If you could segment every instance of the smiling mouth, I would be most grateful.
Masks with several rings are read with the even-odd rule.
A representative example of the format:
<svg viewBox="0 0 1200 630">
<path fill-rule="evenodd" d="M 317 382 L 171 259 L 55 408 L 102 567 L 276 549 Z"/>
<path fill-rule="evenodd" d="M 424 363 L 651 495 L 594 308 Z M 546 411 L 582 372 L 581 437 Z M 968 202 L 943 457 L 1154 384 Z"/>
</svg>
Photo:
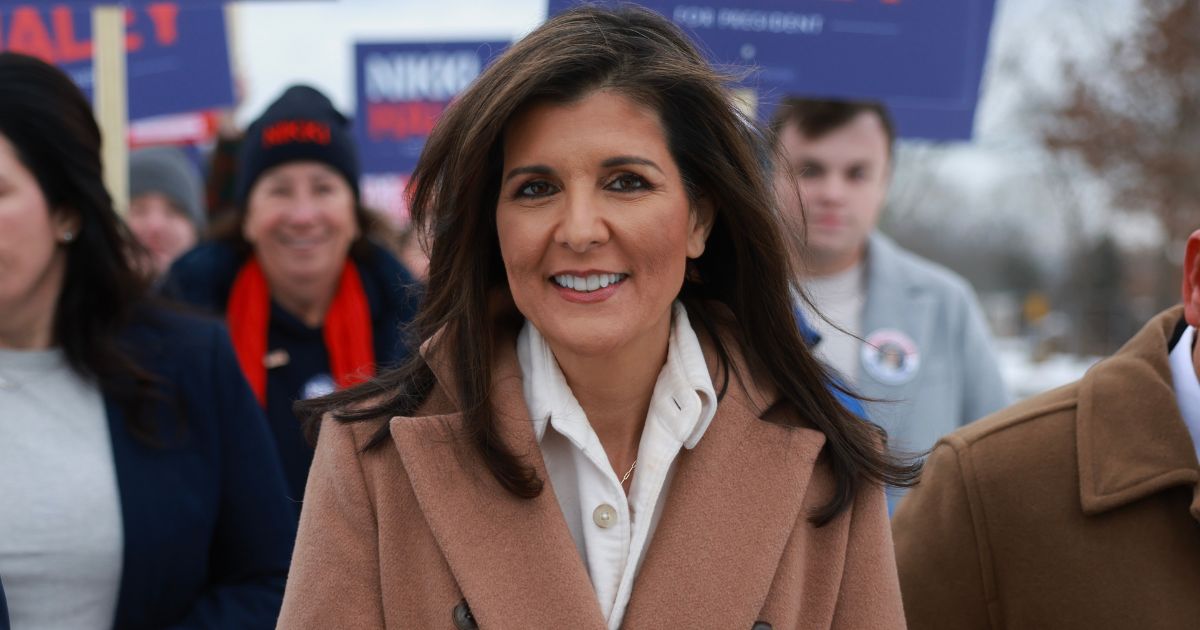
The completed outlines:
<svg viewBox="0 0 1200 630">
<path fill-rule="evenodd" d="M 845 220 L 841 216 L 835 215 L 826 215 L 822 216 L 818 216 L 812 223 L 821 227 L 840 227 L 845 224 Z"/>
<path fill-rule="evenodd" d="M 279 242 L 286 247 L 299 248 L 305 248 L 321 244 L 326 240 L 324 236 L 319 236 L 315 237 L 300 238 L 292 237 L 286 237 L 279 239 Z"/>
<path fill-rule="evenodd" d="M 564 288 L 586 293 L 592 292 L 622 282 L 629 274 L 612 273 L 614 274 L 592 274 L 585 276 L 577 276 L 566 274 L 552 276 L 551 281 Z"/>
</svg>

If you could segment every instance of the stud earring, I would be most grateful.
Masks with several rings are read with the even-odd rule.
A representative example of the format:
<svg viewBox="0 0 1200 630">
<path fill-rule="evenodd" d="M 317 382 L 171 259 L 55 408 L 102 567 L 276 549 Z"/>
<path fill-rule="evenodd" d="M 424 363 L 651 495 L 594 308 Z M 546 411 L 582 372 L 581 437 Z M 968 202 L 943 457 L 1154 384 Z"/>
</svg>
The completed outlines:
<svg viewBox="0 0 1200 630">
<path fill-rule="evenodd" d="M 64 243 L 68 243 L 72 242 L 75 236 L 73 232 L 68 230 L 63 233 L 61 237 Z"/>
</svg>

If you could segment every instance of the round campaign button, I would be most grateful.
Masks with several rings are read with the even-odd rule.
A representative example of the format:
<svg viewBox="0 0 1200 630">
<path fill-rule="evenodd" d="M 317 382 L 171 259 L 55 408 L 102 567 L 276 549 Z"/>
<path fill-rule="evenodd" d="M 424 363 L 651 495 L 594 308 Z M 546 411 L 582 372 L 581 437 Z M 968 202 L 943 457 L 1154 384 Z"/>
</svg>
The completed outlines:
<svg viewBox="0 0 1200 630">
<path fill-rule="evenodd" d="M 876 380 L 886 385 L 896 386 L 910 382 L 916 375 L 920 366 L 920 354 L 915 342 L 903 332 L 895 329 L 880 329 L 868 335 L 861 349 L 861 359 L 865 372 Z"/>
<path fill-rule="evenodd" d="M 314 376 L 305 383 L 301 395 L 303 400 L 320 397 L 334 392 L 337 388 L 336 384 L 332 376 L 326 373 L 322 373 Z"/>
</svg>

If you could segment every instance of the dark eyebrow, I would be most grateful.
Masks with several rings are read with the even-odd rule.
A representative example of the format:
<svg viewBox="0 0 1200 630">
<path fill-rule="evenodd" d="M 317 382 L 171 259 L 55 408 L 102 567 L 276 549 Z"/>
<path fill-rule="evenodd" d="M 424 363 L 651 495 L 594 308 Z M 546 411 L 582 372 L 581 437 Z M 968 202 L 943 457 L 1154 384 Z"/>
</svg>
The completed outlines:
<svg viewBox="0 0 1200 630">
<path fill-rule="evenodd" d="M 806 176 L 810 174 L 820 174 L 827 170 L 826 165 L 819 161 L 806 159 L 792 165 L 792 172 L 801 176 Z"/>
<path fill-rule="evenodd" d="M 601 163 L 601 167 L 608 168 L 633 164 L 648 166 L 653 168 L 663 174 L 662 169 L 654 162 L 644 158 L 633 156 L 617 156 L 605 160 Z"/>
<path fill-rule="evenodd" d="M 517 176 L 524 174 L 551 175 L 555 172 L 550 167 L 543 165 L 533 165 L 529 166 L 524 166 L 515 168 L 508 172 L 503 181 L 506 182 Z"/>
</svg>

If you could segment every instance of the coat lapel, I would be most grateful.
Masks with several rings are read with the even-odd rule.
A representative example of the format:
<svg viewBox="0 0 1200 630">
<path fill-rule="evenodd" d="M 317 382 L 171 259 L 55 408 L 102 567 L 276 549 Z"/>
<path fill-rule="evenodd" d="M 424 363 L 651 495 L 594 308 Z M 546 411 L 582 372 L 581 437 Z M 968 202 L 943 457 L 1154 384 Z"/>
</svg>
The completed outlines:
<svg viewBox="0 0 1200 630">
<path fill-rule="evenodd" d="M 666 618 L 681 627 L 750 628 L 765 601 L 786 545 L 796 525 L 805 517 L 801 513 L 813 468 L 826 438 L 813 429 L 786 427 L 760 419 L 761 401 L 772 398 L 744 390 L 737 378 L 730 378 L 729 387 L 707 432 L 694 450 L 681 451 L 667 503 L 636 581 L 623 625 L 630 628 L 657 627 Z"/>
<path fill-rule="evenodd" d="M 1167 344 L 1173 329 L 1183 316 L 1183 307 L 1176 307 L 1161 314 L 1149 323 L 1115 355 L 1094 367 L 1081 380 L 1076 434 L 1082 508 L 1089 514 L 1096 514 L 1128 504 L 1174 486 L 1193 486 L 1193 499 L 1190 510 L 1193 517 L 1200 522 L 1200 471 L 1192 442 L 1179 410 L 1174 391 Z"/>
<path fill-rule="evenodd" d="M 460 414 L 416 418 L 396 418 L 391 421 L 391 432 L 422 512 L 479 625 L 484 628 L 553 627 L 557 628 L 600 629 L 607 627 L 588 577 L 549 482 L 536 499 L 519 499 L 499 485 L 471 446 Z M 533 466 L 542 480 L 548 479 L 522 393 L 522 381 L 514 344 L 500 339 L 494 369 L 493 403 L 502 440 Z M 454 392 L 451 377 L 431 361 L 444 391 Z"/>
<path fill-rule="evenodd" d="M 806 499 L 813 470 L 826 438 L 817 430 L 783 426 L 760 419 L 776 399 L 775 392 L 757 388 L 749 370 L 735 353 L 736 372 L 728 378 L 728 387 L 711 425 L 695 449 L 681 451 L 666 505 L 638 575 L 622 626 L 632 628 L 659 627 L 666 618 L 684 627 L 749 628 L 763 606 L 788 540 L 797 524 L 805 527 L 803 506 L 819 503 Z M 499 485 L 471 448 L 460 413 L 437 416 L 392 419 L 391 432 L 422 511 L 480 627 L 606 628 L 606 623 L 550 483 L 536 499 L 518 499 Z M 522 455 L 544 481 L 548 478 L 524 400 L 514 340 L 497 339 L 492 396 L 502 440 Z M 427 347 L 424 351 L 446 395 L 456 392 L 450 367 L 431 358 Z M 718 372 L 711 338 L 697 330 L 716 385 L 725 381 L 726 371 Z"/>
<path fill-rule="evenodd" d="M 115 619 L 116 628 L 135 624 L 139 610 L 138 582 L 141 576 L 151 575 L 152 571 L 151 554 L 144 552 L 143 545 L 155 532 L 146 531 L 146 524 L 158 522 L 156 518 L 144 518 L 153 511 L 153 495 L 145 483 L 138 483 L 139 479 L 148 478 L 140 468 L 141 459 L 135 452 L 138 447 L 129 440 L 125 425 L 125 415 L 119 404 L 107 396 L 105 402 L 121 503 L 124 547 L 123 552 L 123 564 Z M 162 530 L 166 529 L 160 526 L 154 529 Z"/>
<path fill-rule="evenodd" d="M 905 272 L 905 266 L 898 263 L 898 247 L 882 234 L 876 233 L 870 237 L 867 259 L 868 271 L 867 299 L 864 307 L 862 335 L 868 340 L 881 330 L 897 330 L 910 338 L 920 356 L 921 363 L 911 379 L 899 384 L 889 384 L 880 380 L 865 364 L 861 352 L 858 360 L 859 377 L 857 390 L 866 397 L 883 402 L 868 403 L 868 417 L 894 437 L 902 432 L 900 421 L 910 415 L 912 402 L 919 386 L 930 371 L 929 341 L 934 335 L 936 300 Z"/>
<path fill-rule="evenodd" d="M 159 504 L 163 497 L 178 494 L 178 477 L 163 473 L 162 460 L 179 456 L 167 449 L 149 447 L 137 441 L 128 429 L 125 411 L 115 398 L 105 394 L 105 405 L 121 507 L 124 548 L 122 570 L 114 627 L 138 627 L 146 624 L 156 589 L 161 588 L 162 559 L 156 556 L 157 549 L 169 548 L 175 523 L 169 520 Z M 139 326 L 124 331 L 122 340 L 127 348 L 136 350 L 140 365 L 166 382 L 178 382 L 173 363 L 163 360 L 161 339 Z M 175 416 L 172 410 L 162 408 L 163 401 L 148 401 L 147 405 L 162 439 L 170 444 L 176 425 L 168 421 Z"/>
</svg>

